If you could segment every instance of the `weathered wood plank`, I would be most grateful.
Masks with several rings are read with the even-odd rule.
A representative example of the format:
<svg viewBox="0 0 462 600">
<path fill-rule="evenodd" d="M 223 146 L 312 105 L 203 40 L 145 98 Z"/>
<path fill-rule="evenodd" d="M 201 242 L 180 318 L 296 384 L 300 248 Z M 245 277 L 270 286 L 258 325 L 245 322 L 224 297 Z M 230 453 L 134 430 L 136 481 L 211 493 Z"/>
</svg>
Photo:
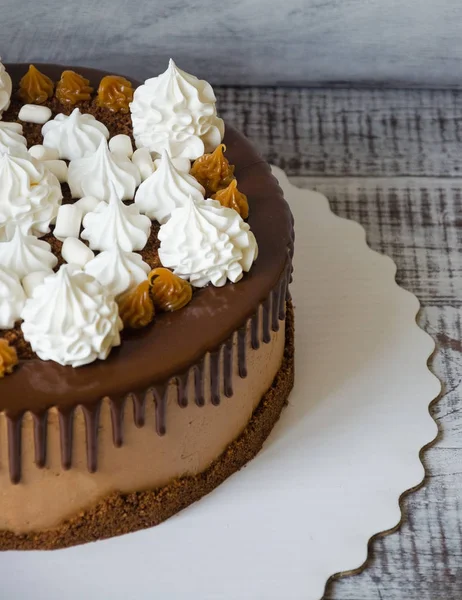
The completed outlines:
<svg viewBox="0 0 462 600">
<path fill-rule="evenodd" d="M 218 88 L 217 93 L 220 111 L 226 120 L 234 124 L 258 145 L 263 156 L 292 175 L 315 176 L 415 176 L 450 177 L 462 175 L 462 92 L 443 90 L 416 90 L 294 89 Z"/>
<path fill-rule="evenodd" d="M 329 198 L 333 210 L 341 216 L 358 221 L 366 228 L 369 242 L 373 248 L 390 256 L 398 265 L 397 281 L 415 294 L 424 305 L 462 307 L 462 259 L 461 255 L 462 241 L 462 179 L 376 178 L 351 178 L 292 178 L 293 182 L 303 187 L 318 189 Z"/>
<path fill-rule="evenodd" d="M 100 0 L 96 2 L 63 2 L 59 0 L 3 0 L 0 33 L 0 51 L 8 61 L 37 60 L 96 66 L 144 78 L 160 72 L 170 55 L 191 72 L 200 73 L 217 83 L 254 85 L 305 84 L 312 82 L 365 82 L 420 83 L 437 85 L 459 84 L 462 79 L 462 47 L 460 43 L 460 26 L 462 7 L 456 0 L 426 1 L 370 0 L 363 2 L 356 0 L 290 0 L 279 2 L 236 0 L 222 3 L 203 0 L 133 0 L 128 4 L 122 0 Z"/>
</svg>

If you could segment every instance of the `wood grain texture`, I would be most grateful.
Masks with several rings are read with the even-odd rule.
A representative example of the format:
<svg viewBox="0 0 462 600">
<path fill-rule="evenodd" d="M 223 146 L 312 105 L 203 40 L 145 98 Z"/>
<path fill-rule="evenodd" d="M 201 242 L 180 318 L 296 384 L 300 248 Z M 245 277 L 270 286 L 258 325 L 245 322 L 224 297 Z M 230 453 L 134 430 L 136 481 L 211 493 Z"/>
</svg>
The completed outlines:
<svg viewBox="0 0 462 600">
<path fill-rule="evenodd" d="M 263 0 L 236 0 L 222 3 L 205 0 L 109 0 L 70 2 L 59 0 L 1 0 L 0 52 L 7 62 L 40 61 L 99 67 L 140 78 L 145 78 L 163 70 L 170 55 L 184 68 L 220 84 L 277 85 L 336 82 L 403 84 L 459 85 L 462 79 L 462 45 L 460 33 L 462 6 L 458 0 L 386 0 L 326 0 L 289 0 L 282 2 Z"/>
<path fill-rule="evenodd" d="M 459 93 L 450 91 L 307 90 L 237 89 L 218 89 L 222 113 L 258 144 L 265 157 L 288 170 L 297 185 L 317 189 L 327 196 L 335 213 L 359 222 L 364 226 L 371 247 L 392 257 L 398 266 L 397 279 L 402 286 L 416 294 L 422 305 L 418 322 L 436 341 L 437 349 L 429 365 L 443 383 L 442 397 L 431 409 L 441 431 L 437 442 L 422 455 L 427 473 L 426 485 L 403 500 L 403 522 L 399 531 L 372 541 L 367 567 L 362 573 L 330 581 L 326 589 L 325 600 L 460 600 L 462 596 L 462 350 L 462 147 L 460 135 L 461 106 Z"/>
</svg>

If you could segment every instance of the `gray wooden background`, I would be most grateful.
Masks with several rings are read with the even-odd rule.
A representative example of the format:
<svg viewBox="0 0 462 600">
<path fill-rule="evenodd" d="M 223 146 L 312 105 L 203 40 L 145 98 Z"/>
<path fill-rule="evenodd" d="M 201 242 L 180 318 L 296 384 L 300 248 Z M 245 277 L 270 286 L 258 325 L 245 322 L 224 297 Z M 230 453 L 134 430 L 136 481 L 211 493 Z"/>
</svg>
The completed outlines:
<svg viewBox="0 0 462 600">
<path fill-rule="evenodd" d="M 459 85 L 462 81 L 462 3 L 457 0 L 87 0 L 0 0 L 0 54 L 6 62 L 29 61 L 55 62 L 104 68 L 143 79 L 164 70 L 170 55 L 183 68 L 219 84 L 266 85 L 303 85 L 309 83 L 384 83 L 390 85 Z"/>
</svg>

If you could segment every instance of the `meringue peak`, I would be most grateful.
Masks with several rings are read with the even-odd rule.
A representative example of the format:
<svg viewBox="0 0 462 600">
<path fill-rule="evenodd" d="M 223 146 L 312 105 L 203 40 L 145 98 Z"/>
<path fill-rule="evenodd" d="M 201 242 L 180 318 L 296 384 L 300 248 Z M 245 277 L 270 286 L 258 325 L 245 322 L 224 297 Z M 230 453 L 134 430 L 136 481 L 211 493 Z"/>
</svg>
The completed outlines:
<svg viewBox="0 0 462 600">
<path fill-rule="evenodd" d="M 158 168 L 140 185 L 135 196 L 135 203 L 139 208 L 141 213 L 145 214 L 151 219 L 163 224 L 169 219 L 172 211 L 176 208 L 185 205 L 190 196 L 199 201 L 203 200 L 205 192 L 204 188 L 188 173 L 182 172 L 175 167 L 167 151 L 163 149 Z"/>
<path fill-rule="evenodd" d="M 123 327 L 114 298 L 95 278 L 72 265 L 63 265 L 57 273 L 47 277 L 41 285 L 36 288 L 32 297 L 27 300 L 21 314 L 23 319 L 22 328 L 25 339 L 30 342 L 32 348 L 42 360 L 52 360 L 64 366 L 68 365 L 77 367 L 88 364 L 97 359 L 106 359 L 112 347 L 120 345 L 120 332 Z"/>
<path fill-rule="evenodd" d="M 27 149 L 27 139 L 22 135 L 23 129 L 20 124 L 0 121 L 0 154 L 7 153 L 11 150 L 20 152 Z"/>
<path fill-rule="evenodd" d="M 113 195 L 120 200 L 129 200 L 133 199 L 136 187 L 140 184 L 140 174 L 138 168 L 127 158 L 110 152 L 106 139 L 102 139 L 94 153 L 72 160 L 69 166 L 68 180 L 73 198 L 80 198 L 86 196 L 93 196 L 102 201 L 108 202 Z"/>
<path fill-rule="evenodd" d="M 3 112 L 8 109 L 10 103 L 12 91 L 12 81 L 3 64 L 0 57 L 0 119 Z"/>
<path fill-rule="evenodd" d="M 0 154 L 0 240 L 7 240 L 13 235 L 15 225 L 19 225 L 24 234 L 30 233 L 39 237 L 49 232 L 50 222 L 56 217 L 58 209 L 62 201 L 62 191 L 58 180 L 44 165 L 33 158 L 26 152 L 25 148 L 9 148 L 4 154 Z"/>
<path fill-rule="evenodd" d="M 79 108 L 75 108 L 69 116 L 61 113 L 57 115 L 53 120 L 49 121 L 42 127 L 43 145 L 57 150 L 59 154 L 59 159 L 74 160 L 95 152 L 101 142 L 109 139 L 109 132 L 106 126 L 97 120 L 93 115 L 86 113 L 82 114 Z"/>
<path fill-rule="evenodd" d="M 100 253 L 96 257 L 86 264 L 84 270 L 95 277 L 114 297 L 118 297 L 125 292 L 130 290 L 143 281 L 147 279 L 147 275 L 151 270 L 149 265 L 143 261 L 141 255 L 136 253 L 123 250 L 118 243 L 114 243 L 111 248 Z"/>
<path fill-rule="evenodd" d="M 24 290 L 16 273 L 0 265 L 0 329 L 5 329 L 12 328 L 16 322 L 20 317 L 26 298 Z"/>
<path fill-rule="evenodd" d="M 34 236 L 24 234 L 19 226 L 17 226 L 10 241 L 0 243 L 0 265 L 14 272 L 21 279 L 30 273 L 38 271 L 52 271 L 57 264 L 58 260 L 51 250 L 51 246 L 46 242 L 38 239 Z"/>
<path fill-rule="evenodd" d="M 161 226 L 158 236 L 160 242 L 159 257 L 163 266 L 173 269 L 174 273 L 190 281 L 194 287 L 203 287 L 209 283 L 219 287 L 224 285 L 228 279 L 234 283 L 240 280 L 245 272 L 249 271 L 258 254 L 258 246 L 248 224 L 244 222 L 236 211 L 222 206 L 216 200 L 205 200 L 198 202 L 189 196 L 185 205 L 173 211 L 169 221 Z"/>
<path fill-rule="evenodd" d="M 147 147 L 151 152 L 160 153 L 166 148 L 173 158 L 181 157 L 195 159 L 207 152 L 212 151 L 222 140 L 224 133 L 224 123 L 216 114 L 216 97 L 210 84 L 178 68 L 171 58 L 166 71 L 157 77 L 149 79 L 135 90 L 133 101 L 130 106 L 135 141 L 138 148 Z"/>
<path fill-rule="evenodd" d="M 82 239 L 89 241 L 91 250 L 109 250 L 117 242 L 123 250 L 129 252 L 142 250 L 146 245 L 151 229 L 151 222 L 149 218 L 141 214 L 135 204 L 126 205 L 115 196 L 111 195 L 108 203 L 101 201 L 94 211 L 87 213 L 83 220 L 84 229 L 81 235 Z"/>
</svg>

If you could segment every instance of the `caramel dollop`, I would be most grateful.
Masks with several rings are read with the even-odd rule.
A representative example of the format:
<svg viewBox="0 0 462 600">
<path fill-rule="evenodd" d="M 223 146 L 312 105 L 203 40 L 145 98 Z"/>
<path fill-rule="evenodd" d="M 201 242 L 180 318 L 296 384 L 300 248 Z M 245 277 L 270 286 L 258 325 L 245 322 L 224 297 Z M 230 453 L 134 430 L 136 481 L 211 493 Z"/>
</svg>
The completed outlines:
<svg viewBox="0 0 462 600">
<path fill-rule="evenodd" d="M 132 101 L 134 92 L 131 82 L 124 77 L 113 75 L 110 75 L 103 77 L 98 88 L 96 104 L 101 107 L 106 108 L 113 112 L 129 113 L 129 105 Z"/>
<path fill-rule="evenodd" d="M 228 160 L 224 155 L 226 148 L 225 144 L 221 144 L 210 154 L 205 154 L 197 159 L 194 163 L 190 172 L 196 179 L 206 190 L 208 196 L 215 193 L 219 190 L 227 187 L 234 177 L 234 166 L 229 164 Z"/>
<path fill-rule="evenodd" d="M 153 319 L 155 315 L 155 310 L 150 291 L 150 284 L 147 280 L 142 282 L 135 288 L 126 292 L 118 299 L 119 311 L 119 315 L 123 322 L 125 328 L 137 329 L 147 326 Z"/>
<path fill-rule="evenodd" d="M 24 103 L 42 104 L 53 95 L 54 86 L 53 82 L 50 78 L 39 71 L 35 66 L 31 64 L 26 74 L 20 79 L 18 95 Z"/>
<path fill-rule="evenodd" d="M 10 346 L 8 341 L 2 338 L 0 341 L 0 379 L 4 377 L 6 374 L 10 374 L 18 363 L 18 359 L 16 351 L 14 347 Z"/>
<path fill-rule="evenodd" d="M 168 312 L 172 312 L 181 309 L 189 303 L 192 297 L 192 285 L 178 276 L 168 269 L 164 268 L 156 268 L 149 273 L 148 277 L 151 287 L 151 293 L 156 309 Z"/>
<path fill-rule="evenodd" d="M 78 103 L 90 100 L 93 89 L 89 84 L 89 80 L 77 73 L 71 70 L 64 70 L 56 88 L 56 98 L 63 104 L 74 105 Z"/>
<path fill-rule="evenodd" d="M 237 182 L 234 178 L 226 188 L 220 190 L 212 196 L 212 199 L 219 201 L 222 206 L 236 210 L 243 219 L 247 219 L 249 212 L 248 200 L 246 195 L 237 189 Z"/>
</svg>

